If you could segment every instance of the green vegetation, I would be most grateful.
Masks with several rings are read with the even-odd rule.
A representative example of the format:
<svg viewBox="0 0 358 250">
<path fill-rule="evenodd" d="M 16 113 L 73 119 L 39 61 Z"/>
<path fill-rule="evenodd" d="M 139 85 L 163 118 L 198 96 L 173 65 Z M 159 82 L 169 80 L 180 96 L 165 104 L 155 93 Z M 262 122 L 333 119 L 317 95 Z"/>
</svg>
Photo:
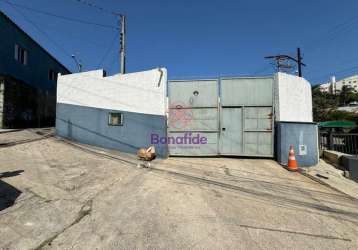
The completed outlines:
<svg viewBox="0 0 358 250">
<path fill-rule="evenodd" d="M 354 101 L 358 101 L 358 93 L 354 92 L 354 90 L 352 87 L 348 86 L 343 86 L 341 91 L 338 93 L 338 97 L 340 106 L 345 106 Z"/>
<path fill-rule="evenodd" d="M 340 120 L 353 121 L 358 122 L 358 114 L 350 112 L 337 110 L 338 106 L 346 106 L 350 103 L 358 100 L 358 93 L 354 92 L 353 88 L 348 86 L 344 86 L 341 91 L 335 94 L 330 91 L 332 93 L 322 93 L 319 88 L 319 86 L 317 86 L 312 89 L 313 105 L 313 114 L 315 122 L 329 121 Z"/>
</svg>

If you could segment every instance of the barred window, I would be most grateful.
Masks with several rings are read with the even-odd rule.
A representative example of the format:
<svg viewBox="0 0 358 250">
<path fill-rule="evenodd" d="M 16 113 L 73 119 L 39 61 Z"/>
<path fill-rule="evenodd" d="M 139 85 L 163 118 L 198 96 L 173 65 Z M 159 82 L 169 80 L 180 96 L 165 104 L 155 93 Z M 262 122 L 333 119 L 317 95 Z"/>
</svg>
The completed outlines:
<svg viewBox="0 0 358 250">
<path fill-rule="evenodd" d="M 113 126 L 122 126 L 123 124 L 123 114 L 121 113 L 109 113 L 109 116 L 108 125 Z"/>
</svg>

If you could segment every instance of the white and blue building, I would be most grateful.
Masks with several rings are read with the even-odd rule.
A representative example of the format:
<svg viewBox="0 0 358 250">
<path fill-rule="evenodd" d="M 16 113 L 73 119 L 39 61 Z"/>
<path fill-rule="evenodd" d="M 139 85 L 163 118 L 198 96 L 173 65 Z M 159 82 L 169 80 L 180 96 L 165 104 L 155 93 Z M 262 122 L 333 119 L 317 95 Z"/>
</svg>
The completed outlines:
<svg viewBox="0 0 358 250">
<path fill-rule="evenodd" d="M 58 79 L 56 122 L 56 130 L 58 135 L 84 143 L 118 150 L 135 154 L 138 149 L 150 146 L 153 134 L 165 138 L 167 129 L 167 116 L 166 112 L 167 102 L 166 92 L 167 72 L 164 67 L 142 72 L 106 76 L 104 71 L 100 70 L 67 75 L 60 75 Z M 168 153 L 166 144 L 157 144 L 156 151 L 159 156 L 166 157 Z"/>
<path fill-rule="evenodd" d="M 318 162 L 318 135 L 317 126 L 312 119 L 312 108 L 311 85 L 303 78 L 282 73 L 266 77 L 246 77 L 168 81 L 166 68 L 120 75 L 106 76 L 103 70 L 92 71 L 68 75 L 60 75 L 58 80 L 56 128 L 58 135 L 84 143 L 131 153 L 154 144 L 157 152 L 160 156 L 240 156 L 276 158 L 281 164 L 286 164 L 290 145 L 294 145 L 298 162 L 302 166 L 312 166 Z"/>
</svg>

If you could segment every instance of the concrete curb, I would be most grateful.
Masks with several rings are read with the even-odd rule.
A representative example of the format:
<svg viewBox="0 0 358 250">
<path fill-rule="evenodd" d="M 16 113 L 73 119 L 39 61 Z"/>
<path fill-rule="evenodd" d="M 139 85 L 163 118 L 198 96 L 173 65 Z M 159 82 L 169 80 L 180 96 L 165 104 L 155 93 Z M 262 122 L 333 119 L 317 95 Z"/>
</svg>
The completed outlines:
<svg viewBox="0 0 358 250">
<path fill-rule="evenodd" d="M 321 184 L 326 186 L 335 191 L 348 196 L 349 197 L 353 200 L 358 201 L 358 199 L 352 196 L 351 195 L 344 192 L 323 181 L 318 177 L 316 177 L 312 175 L 308 174 L 306 169 L 299 168 L 299 170 L 298 172 L 304 176 L 313 180 Z"/>
</svg>

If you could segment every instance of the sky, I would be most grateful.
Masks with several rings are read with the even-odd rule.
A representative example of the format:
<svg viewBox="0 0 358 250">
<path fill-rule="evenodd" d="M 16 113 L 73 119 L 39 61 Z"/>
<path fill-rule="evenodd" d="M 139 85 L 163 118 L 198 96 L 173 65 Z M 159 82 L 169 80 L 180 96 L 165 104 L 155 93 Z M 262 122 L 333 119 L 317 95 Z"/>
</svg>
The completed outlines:
<svg viewBox="0 0 358 250">
<path fill-rule="evenodd" d="M 338 79 L 358 73 L 358 1 L 354 0 L 260 0 L 175 0 L 63 0 L 59 1 L 39 0 L 0 0 L 0 9 L 71 71 L 76 72 L 78 68 L 70 55 L 74 54 L 82 61 L 85 71 L 104 68 L 110 76 L 119 72 L 119 45 L 118 18 L 109 12 L 113 11 L 127 15 L 127 62 L 127 72 L 135 72 L 160 67 L 167 67 L 169 79 L 215 78 L 222 76 L 250 76 L 271 74 L 276 70 L 264 56 L 283 54 L 295 56 L 297 46 L 302 48 L 303 62 L 307 65 L 303 70 L 303 76 L 313 84 L 327 82 L 332 74 Z M 78 19 L 88 22 L 104 25 L 106 27 L 75 22 L 40 13 L 35 11 L 51 13 L 59 16 Z M 100 6 L 105 10 L 100 10 L 92 5 Z M 11 6 L 6 1 L 16 4 Z"/>
</svg>

